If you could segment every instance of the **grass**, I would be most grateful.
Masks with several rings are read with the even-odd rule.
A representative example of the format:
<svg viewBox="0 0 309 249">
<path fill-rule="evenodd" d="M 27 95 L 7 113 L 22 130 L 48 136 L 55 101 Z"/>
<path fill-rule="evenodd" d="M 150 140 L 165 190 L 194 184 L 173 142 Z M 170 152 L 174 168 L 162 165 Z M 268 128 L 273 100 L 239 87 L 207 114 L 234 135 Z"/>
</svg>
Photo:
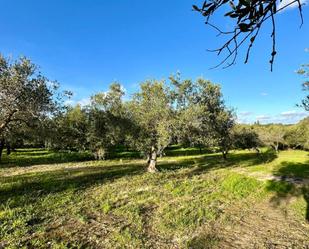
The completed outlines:
<svg viewBox="0 0 309 249">
<path fill-rule="evenodd" d="M 2 167 L 6 167 L 27 166 L 47 164 L 53 164 L 69 162 L 77 162 L 89 160 L 93 157 L 89 152 L 61 152 L 51 151 L 43 149 L 19 149 L 16 151 L 11 153 L 10 157 L 6 155 L 5 151 L 4 151 L 1 163 Z"/>
<path fill-rule="evenodd" d="M 254 235 L 258 245 L 262 243 L 286 243 L 288 248 L 293 243 L 294 247 L 307 245 L 309 228 L 306 224 L 306 217 L 308 209 L 307 189 L 282 182 L 262 181 L 246 174 L 251 172 L 282 174 L 301 175 L 307 178 L 308 152 L 298 151 L 282 152 L 278 155 L 265 151 L 260 157 L 249 151 L 236 151 L 230 154 L 228 161 L 223 161 L 220 154 L 198 153 L 176 147 L 170 150 L 170 154 L 160 159 L 158 165 L 160 172 L 156 174 L 147 174 L 144 170 L 144 159 L 117 159 L 104 161 L 85 161 L 89 155 L 85 154 L 56 153 L 43 150 L 22 150 L 5 159 L 0 171 L 0 247 L 11 248 L 218 248 L 235 246 L 238 237 L 238 248 L 250 248 L 253 244 L 252 236 L 246 240 L 246 234 L 256 231 Z M 277 224 L 275 235 L 264 234 L 264 228 Z M 299 163 L 301 168 L 286 167 L 282 162 Z M 287 231 L 287 226 L 296 232 Z M 293 197 L 295 201 L 287 203 Z M 308 232 L 303 235 L 300 231 Z M 243 171 L 237 172 L 240 167 Z M 268 217 L 272 222 L 267 222 Z"/>
<path fill-rule="evenodd" d="M 252 167 L 247 168 L 248 172 L 260 172 L 266 174 L 272 174 L 280 176 L 294 177 L 309 178 L 309 153 L 305 151 L 295 150 L 287 150 L 279 152 L 279 155 L 275 155 L 275 158 L 273 158 L 266 163 L 258 164 Z"/>
</svg>

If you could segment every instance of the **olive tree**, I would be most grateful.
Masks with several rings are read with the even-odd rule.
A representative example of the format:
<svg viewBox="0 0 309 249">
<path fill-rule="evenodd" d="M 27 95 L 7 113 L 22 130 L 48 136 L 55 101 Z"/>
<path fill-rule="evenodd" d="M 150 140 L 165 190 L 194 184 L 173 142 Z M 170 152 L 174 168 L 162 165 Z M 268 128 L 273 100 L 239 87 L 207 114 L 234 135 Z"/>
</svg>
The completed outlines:
<svg viewBox="0 0 309 249">
<path fill-rule="evenodd" d="M 288 128 L 284 138 L 289 147 L 295 149 L 304 149 L 309 150 L 309 117 L 307 117 L 299 122 L 299 123 L 293 125 Z"/>
<path fill-rule="evenodd" d="M 173 114 L 171 104 L 171 97 L 169 88 L 165 85 L 164 81 L 149 80 L 140 85 L 140 91 L 134 95 L 132 100 L 127 104 L 131 114 L 131 118 L 135 124 L 131 138 L 131 146 L 135 147 L 138 150 L 146 154 L 148 159 L 148 163 L 147 172 L 153 172 L 157 171 L 156 165 L 157 161 L 157 158 L 170 143 L 172 139 L 173 123 Z"/>
<path fill-rule="evenodd" d="M 124 104 L 122 99 L 125 93 L 123 87 L 118 83 L 113 83 L 107 92 L 101 92 L 96 94 L 91 97 L 91 103 L 87 110 L 89 118 L 89 125 L 87 137 L 90 145 L 90 149 L 94 152 L 96 159 L 104 159 L 109 156 L 112 147 L 113 147 L 124 141 L 125 137 L 129 130 L 128 128 L 128 124 L 130 120 L 126 118 L 126 112 Z"/>
<path fill-rule="evenodd" d="M 194 82 L 187 80 L 181 82 L 178 78 L 171 78 L 174 86 L 174 96 L 176 96 L 177 110 L 176 110 L 178 121 L 178 128 L 176 129 L 181 139 L 190 141 L 190 145 L 195 145 L 209 147 L 218 146 L 225 160 L 228 152 L 232 145 L 232 141 L 231 132 L 235 122 L 233 112 L 225 106 L 220 86 L 209 81 L 201 78 Z"/>
<path fill-rule="evenodd" d="M 77 150 L 83 150 L 87 149 L 88 143 L 87 144 L 88 122 L 88 117 L 86 111 L 79 105 L 72 107 L 67 107 L 66 111 L 60 113 L 52 119 L 47 120 L 43 125 L 45 141 L 46 146 L 54 149 Z"/>
<path fill-rule="evenodd" d="M 258 148 L 262 143 L 261 142 L 258 135 L 254 130 L 253 127 L 251 127 L 243 125 L 236 125 L 233 131 L 233 147 L 237 149 L 255 149 L 258 153 L 260 152 Z"/>
<path fill-rule="evenodd" d="M 179 74 L 170 77 L 172 88 L 173 107 L 175 115 L 175 127 L 177 127 L 174 134 L 176 142 L 189 146 L 198 146 L 201 150 L 201 146 L 205 146 L 208 136 L 204 136 L 203 133 L 202 123 L 200 122 L 203 115 L 201 106 L 193 101 L 195 97 L 197 88 L 195 84 L 192 80 L 188 79 L 182 81 Z"/>
<path fill-rule="evenodd" d="M 196 83 L 197 93 L 195 94 L 194 103 L 201 106 L 201 110 L 202 115 L 200 119 L 201 121 L 202 133 L 204 137 L 208 137 L 207 142 L 211 141 L 211 145 L 215 145 L 219 147 L 219 148 L 225 160 L 229 151 L 232 146 L 232 130 L 234 126 L 235 122 L 234 114 L 232 110 L 226 107 L 221 90 L 220 86 L 211 82 L 207 80 L 202 79 L 198 79 Z"/>
<path fill-rule="evenodd" d="M 34 123 L 45 118 L 52 113 L 56 111 L 59 107 L 60 100 L 56 98 L 55 94 L 58 86 L 55 82 L 51 82 L 38 71 L 36 66 L 29 60 L 23 57 L 15 61 L 11 61 L 0 55 L 0 134 L 1 142 L 0 146 L 3 146 L 5 138 L 5 134 L 10 132 L 17 124 L 22 123 L 28 126 L 34 126 Z"/>
<path fill-rule="evenodd" d="M 272 148 L 278 153 L 279 149 L 285 145 L 285 138 L 287 127 L 281 124 L 269 124 L 267 125 L 256 125 L 255 124 L 254 129 L 257 133 L 263 144 Z"/>
</svg>

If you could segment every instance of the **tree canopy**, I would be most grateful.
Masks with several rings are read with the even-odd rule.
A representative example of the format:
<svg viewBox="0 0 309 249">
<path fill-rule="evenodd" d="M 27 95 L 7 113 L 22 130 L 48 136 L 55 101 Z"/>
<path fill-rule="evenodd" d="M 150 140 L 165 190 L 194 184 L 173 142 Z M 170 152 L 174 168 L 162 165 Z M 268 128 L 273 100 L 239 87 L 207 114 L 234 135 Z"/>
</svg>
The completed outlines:
<svg viewBox="0 0 309 249">
<path fill-rule="evenodd" d="M 309 92 L 309 81 L 307 80 L 309 77 L 309 64 L 305 64 L 301 66 L 301 68 L 296 72 L 300 75 L 306 78 L 306 82 L 305 80 L 302 85 L 303 89 L 305 92 Z M 309 94 L 302 100 L 302 104 L 301 102 L 300 106 L 304 107 L 305 110 L 309 111 Z"/>
<path fill-rule="evenodd" d="M 41 121 L 59 110 L 61 99 L 56 97 L 56 92 L 58 88 L 58 83 L 50 81 L 38 71 L 37 67 L 28 59 L 23 57 L 15 61 L 11 61 L 0 54 L 0 134 L 0 138 L 2 141 L 11 136 L 12 136 L 12 133 L 16 132 L 18 127 L 23 126 L 34 127 Z"/>
</svg>

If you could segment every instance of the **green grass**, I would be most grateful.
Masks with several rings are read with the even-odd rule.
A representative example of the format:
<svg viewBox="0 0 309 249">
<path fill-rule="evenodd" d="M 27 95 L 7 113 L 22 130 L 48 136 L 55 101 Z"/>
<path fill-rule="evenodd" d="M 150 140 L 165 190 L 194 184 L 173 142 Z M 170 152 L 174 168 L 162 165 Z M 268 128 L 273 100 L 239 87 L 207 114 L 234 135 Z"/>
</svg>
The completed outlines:
<svg viewBox="0 0 309 249">
<path fill-rule="evenodd" d="M 264 163 L 258 164 L 255 166 L 246 169 L 250 172 L 261 172 L 266 174 L 269 173 L 280 176 L 296 177 L 309 178 L 309 152 L 296 150 L 288 150 L 279 152 L 279 155 L 275 155 L 276 157 L 269 161 Z"/>
<path fill-rule="evenodd" d="M 6 151 L 3 152 L 3 157 L 1 163 L 1 167 L 5 167 L 28 166 L 46 164 L 53 164 L 69 162 L 78 162 L 83 161 L 90 160 L 92 157 L 91 153 L 87 152 L 63 152 L 51 151 L 44 149 L 17 149 L 16 151 L 12 152 L 10 156 L 6 156 Z"/>
<path fill-rule="evenodd" d="M 270 152 L 266 152 L 259 156 L 249 151 L 236 151 L 230 154 L 228 161 L 223 161 L 220 154 L 203 154 L 187 153 L 188 156 L 177 156 L 173 153 L 159 160 L 160 173 L 154 174 L 145 173 L 144 160 L 138 159 L 118 159 L 103 161 L 85 161 L 90 154 L 66 153 L 58 153 L 41 150 L 23 150 L 12 154 L 10 158 L 5 158 L 3 166 L 0 170 L 0 245 L 10 248 L 213 248 L 219 248 L 226 235 L 217 232 L 211 227 L 220 226 L 222 230 L 234 224 L 232 220 L 255 208 L 259 203 L 294 195 L 297 201 L 288 206 L 292 213 L 293 219 L 304 221 L 307 214 L 307 190 L 296 188 L 281 182 L 265 182 L 235 171 L 240 167 L 245 170 L 257 169 L 261 172 L 279 172 L 283 168 L 288 169 L 281 163 L 288 161 L 303 164 L 306 169 L 308 157 L 307 152 L 281 152 L 278 156 Z M 290 173 L 300 175 L 305 172 L 306 178 L 306 170 L 292 169 Z M 177 151 L 185 149 L 174 148 Z"/>
</svg>

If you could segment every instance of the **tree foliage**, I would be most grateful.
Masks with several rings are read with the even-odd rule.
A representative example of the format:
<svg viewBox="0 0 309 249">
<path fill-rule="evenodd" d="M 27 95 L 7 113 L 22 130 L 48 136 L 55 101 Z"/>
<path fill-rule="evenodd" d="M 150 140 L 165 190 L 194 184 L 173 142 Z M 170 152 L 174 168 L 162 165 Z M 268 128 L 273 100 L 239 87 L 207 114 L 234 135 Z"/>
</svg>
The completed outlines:
<svg viewBox="0 0 309 249">
<path fill-rule="evenodd" d="M 156 166 L 157 156 L 161 154 L 166 147 L 171 143 L 173 128 L 173 118 L 171 98 L 169 89 L 165 85 L 163 81 L 158 81 L 154 80 L 152 81 L 147 81 L 141 84 L 141 88 L 139 92 L 134 95 L 133 99 L 129 104 L 130 112 L 135 125 L 134 133 L 132 133 L 131 140 L 131 144 L 137 149 L 145 153 L 148 157 L 149 164 L 148 169 L 149 172 L 156 172 Z"/>
<path fill-rule="evenodd" d="M 249 125 L 236 125 L 233 131 L 233 147 L 237 149 L 254 149 L 258 150 L 258 147 L 262 145 L 262 141 L 260 140 L 259 136 L 252 126 L 251 128 Z"/>
<path fill-rule="evenodd" d="M 305 64 L 301 66 L 301 68 L 296 72 L 300 75 L 308 79 L 309 77 L 309 64 Z M 309 111 L 309 93 L 302 101 L 301 106 L 307 111 Z M 309 92 L 309 82 L 307 79 L 306 81 L 302 84 L 304 92 Z"/>
<path fill-rule="evenodd" d="M 275 16 L 284 9 L 294 4 L 297 4 L 301 20 L 301 24 L 303 23 L 302 6 L 301 0 L 294 0 L 284 3 L 280 0 L 279 4 L 277 0 L 241 0 L 237 1 L 233 0 L 206 0 L 199 6 L 193 4 L 193 9 L 199 12 L 205 17 L 207 25 L 215 29 L 219 34 L 227 37 L 227 38 L 223 45 L 217 49 L 211 50 L 210 51 L 215 52 L 220 55 L 225 53 L 225 57 L 216 67 L 222 66 L 226 63 L 225 67 L 228 67 L 236 63 L 236 59 L 239 53 L 239 48 L 247 42 L 248 43 L 247 52 L 245 58 L 245 63 L 247 63 L 249 59 L 251 49 L 266 21 L 270 20 L 272 27 L 271 35 L 272 43 L 272 49 L 270 58 L 271 72 L 273 69 L 273 65 L 275 57 L 277 53 L 276 46 L 276 25 Z M 234 27 L 230 30 L 224 31 L 211 22 L 212 16 L 216 13 L 220 13 L 221 8 L 225 12 L 224 17 L 226 17 L 233 21 Z M 229 10 L 225 11 L 227 7 Z"/>
<path fill-rule="evenodd" d="M 220 86 L 212 83 L 209 81 L 201 78 L 194 82 L 187 80 L 182 82 L 176 78 L 171 78 L 176 90 L 174 95 L 176 96 L 177 104 L 178 122 L 179 120 L 178 136 L 184 141 L 189 141 L 191 145 L 195 145 L 209 147 L 218 146 L 224 157 L 225 158 L 232 145 L 231 131 L 235 124 L 233 112 L 225 106 L 224 100 L 223 100 Z"/>
<path fill-rule="evenodd" d="M 59 109 L 60 105 L 60 99 L 55 94 L 59 86 L 55 82 L 51 82 L 38 71 L 36 66 L 29 60 L 23 57 L 15 61 L 11 61 L 0 55 L 0 134 L 0 138 L 3 140 L 17 130 L 18 126 L 25 125 L 29 127 L 36 127 L 39 121 L 43 120 Z"/>
<path fill-rule="evenodd" d="M 284 147 L 285 143 L 285 142 L 284 138 L 286 133 L 287 128 L 288 127 L 281 124 L 271 124 L 267 125 L 255 125 L 254 128 L 258 135 L 264 145 L 269 146 L 275 150 L 278 153 L 279 149 Z"/>
<path fill-rule="evenodd" d="M 308 117 L 299 122 L 299 123 L 289 127 L 285 135 L 285 141 L 288 146 L 293 149 L 304 149 L 309 150 L 309 117 Z"/>
<path fill-rule="evenodd" d="M 125 135 L 128 131 L 128 127 L 130 120 L 126 118 L 126 113 L 122 98 L 125 94 L 122 87 L 118 82 L 111 84 L 108 92 L 103 92 L 95 94 L 91 98 L 91 103 L 89 107 L 88 105 L 87 112 L 89 117 L 88 138 L 90 149 L 94 152 L 97 159 L 103 159 L 109 156 L 111 148 L 124 141 Z"/>
</svg>

